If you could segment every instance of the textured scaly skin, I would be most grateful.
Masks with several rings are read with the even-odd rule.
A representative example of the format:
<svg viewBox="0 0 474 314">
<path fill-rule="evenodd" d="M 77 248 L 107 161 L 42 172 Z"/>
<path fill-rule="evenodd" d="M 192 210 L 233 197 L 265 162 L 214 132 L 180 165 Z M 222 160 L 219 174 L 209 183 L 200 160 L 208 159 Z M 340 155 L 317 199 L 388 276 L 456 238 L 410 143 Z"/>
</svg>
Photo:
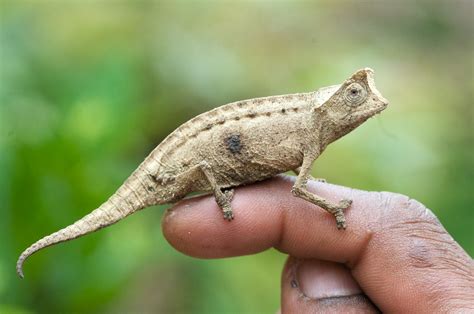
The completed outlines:
<svg viewBox="0 0 474 314">
<path fill-rule="evenodd" d="M 71 225 L 39 240 L 24 251 L 17 261 L 17 273 L 23 278 L 22 265 L 29 256 L 43 248 L 79 237 L 115 223 L 135 212 L 148 206 L 176 202 L 191 192 L 213 192 L 227 220 L 234 219 L 231 207 L 232 188 L 266 179 L 280 173 L 301 168 L 292 192 L 296 196 L 307 200 L 323 208 L 335 216 L 338 228 L 346 228 L 343 210 L 351 204 L 350 200 L 343 200 L 338 204 L 331 203 L 307 191 L 306 184 L 312 163 L 322 152 L 328 144 L 346 134 L 375 114 L 383 110 L 388 103 L 375 88 L 372 69 L 364 69 L 358 71 L 341 85 L 326 87 L 313 92 L 260 98 L 241 101 L 222 106 L 193 118 L 178 128 L 156 147 L 115 193 L 101 206 Z M 358 89 L 359 95 L 353 93 Z"/>
</svg>

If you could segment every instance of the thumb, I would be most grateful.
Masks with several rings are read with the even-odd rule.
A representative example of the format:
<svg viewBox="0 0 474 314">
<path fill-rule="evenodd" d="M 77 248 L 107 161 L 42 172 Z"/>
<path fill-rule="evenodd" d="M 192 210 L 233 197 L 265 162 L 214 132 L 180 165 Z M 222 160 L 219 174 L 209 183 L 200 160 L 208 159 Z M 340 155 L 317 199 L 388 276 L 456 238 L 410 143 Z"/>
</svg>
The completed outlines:
<svg viewBox="0 0 474 314">
<path fill-rule="evenodd" d="M 303 260 L 289 257 L 285 265 L 282 276 L 281 313 L 378 313 L 379 311 L 363 292 L 357 283 L 353 278 L 349 270 L 342 264 L 317 260 Z"/>
</svg>

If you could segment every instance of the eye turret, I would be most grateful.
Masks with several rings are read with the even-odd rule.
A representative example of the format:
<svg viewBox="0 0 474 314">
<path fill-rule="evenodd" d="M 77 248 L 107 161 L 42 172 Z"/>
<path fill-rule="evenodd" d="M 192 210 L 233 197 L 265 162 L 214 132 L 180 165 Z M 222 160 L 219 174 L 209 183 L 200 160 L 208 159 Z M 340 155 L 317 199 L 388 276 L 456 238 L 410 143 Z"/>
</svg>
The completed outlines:
<svg viewBox="0 0 474 314">
<path fill-rule="evenodd" d="M 344 93 L 344 98 L 346 102 L 349 106 L 355 107 L 360 105 L 361 104 L 366 100 L 367 96 L 367 92 L 366 90 L 361 84 L 357 83 L 353 83 L 348 86 L 347 87 Z"/>
</svg>

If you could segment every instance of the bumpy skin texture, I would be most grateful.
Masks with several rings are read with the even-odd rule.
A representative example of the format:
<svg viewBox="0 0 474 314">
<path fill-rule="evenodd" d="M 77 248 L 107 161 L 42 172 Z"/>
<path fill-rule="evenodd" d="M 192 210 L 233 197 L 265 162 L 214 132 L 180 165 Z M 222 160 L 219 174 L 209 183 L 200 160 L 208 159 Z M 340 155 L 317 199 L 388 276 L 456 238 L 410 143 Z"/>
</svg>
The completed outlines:
<svg viewBox="0 0 474 314">
<path fill-rule="evenodd" d="M 42 248 L 79 237 L 115 223 L 139 210 L 152 205 L 176 202 L 192 192 L 212 192 L 226 220 L 234 219 L 231 204 L 234 187 L 259 181 L 293 169 L 298 175 L 292 190 L 294 195 L 319 206 L 335 216 L 338 229 L 346 229 L 346 224 L 343 210 L 350 206 L 351 200 L 343 200 L 334 204 L 308 191 L 306 185 L 314 161 L 330 143 L 350 132 L 369 118 L 385 109 L 388 103 L 376 89 L 373 79 L 373 70 L 366 68 L 356 72 L 342 84 L 323 88 L 313 92 L 251 99 L 228 104 L 202 114 L 190 120 L 178 128 L 159 144 L 113 195 L 98 208 L 73 224 L 41 239 L 25 250 L 18 259 L 17 270 L 19 276 L 23 277 L 22 265 L 29 256 Z"/>
</svg>

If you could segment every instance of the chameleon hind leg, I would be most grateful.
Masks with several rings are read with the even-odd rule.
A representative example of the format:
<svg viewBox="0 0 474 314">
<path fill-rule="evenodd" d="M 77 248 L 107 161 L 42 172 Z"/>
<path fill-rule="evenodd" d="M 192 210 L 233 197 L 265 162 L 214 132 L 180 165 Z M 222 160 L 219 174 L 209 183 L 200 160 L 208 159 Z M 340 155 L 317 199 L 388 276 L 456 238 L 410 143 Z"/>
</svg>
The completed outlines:
<svg viewBox="0 0 474 314">
<path fill-rule="evenodd" d="M 230 203 L 231 203 L 234 194 L 234 190 L 230 189 L 222 190 L 218 185 L 212 171 L 211 167 L 205 162 L 201 162 L 199 165 L 199 168 L 205 176 L 209 183 L 213 191 L 214 197 L 215 195 L 216 202 L 221 209 L 223 213 L 224 219 L 230 221 L 234 219 L 233 211 Z"/>
<path fill-rule="evenodd" d="M 341 200 L 337 205 L 307 190 L 307 182 L 310 176 L 311 167 L 313 163 L 317 156 L 308 155 L 304 158 L 302 166 L 298 170 L 298 175 L 295 183 L 292 189 L 292 193 L 297 197 L 301 198 L 314 204 L 324 209 L 330 213 L 335 217 L 338 230 L 339 229 L 346 229 L 346 223 L 344 214 L 343 210 L 347 208 L 352 204 L 352 200 L 345 199 Z"/>
<path fill-rule="evenodd" d="M 191 185 L 196 181 L 198 177 L 201 178 L 203 174 L 204 177 L 208 182 L 211 187 L 213 194 L 215 197 L 216 202 L 221 209 L 226 220 L 231 221 L 234 217 L 231 205 L 231 201 L 233 197 L 234 193 L 233 189 L 223 189 L 218 185 L 211 168 L 207 162 L 203 161 L 175 177 L 167 180 L 174 183 L 178 188 L 173 194 L 174 198 L 171 202 L 180 200 L 185 197 L 187 193 L 179 192 L 187 190 L 187 187 Z"/>
<path fill-rule="evenodd" d="M 176 176 L 166 173 L 153 176 L 152 177 L 154 181 L 161 185 L 168 185 L 168 190 L 169 198 L 167 198 L 167 202 L 173 203 L 182 199 L 188 194 L 188 188 L 203 176 L 208 181 L 216 200 L 216 202 L 223 212 L 224 218 L 229 221 L 234 219 L 231 203 L 234 193 L 234 189 L 223 189 L 219 187 L 211 169 L 207 162 L 203 161 L 180 174 Z"/>
</svg>

